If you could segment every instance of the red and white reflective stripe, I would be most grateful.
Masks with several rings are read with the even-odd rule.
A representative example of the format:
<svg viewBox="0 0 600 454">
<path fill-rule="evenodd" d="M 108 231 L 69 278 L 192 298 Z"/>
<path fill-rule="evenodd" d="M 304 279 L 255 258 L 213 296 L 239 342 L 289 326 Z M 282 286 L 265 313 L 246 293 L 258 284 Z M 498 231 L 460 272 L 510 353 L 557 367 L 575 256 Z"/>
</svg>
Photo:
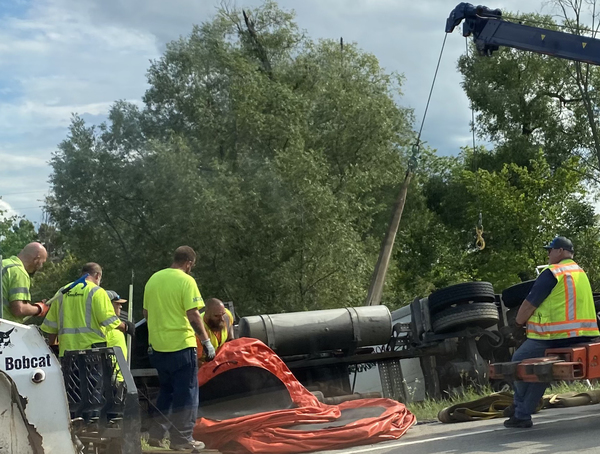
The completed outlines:
<svg viewBox="0 0 600 454">
<path fill-rule="evenodd" d="M 578 321 L 563 322 L 547 324 L 541 324 L 530 322 L 527 323 L 527 331 L 539 334 L 545 334 L 562 333 L 566 332 L 570 335 L 576 336 L 576 331 L 586 331 L 597 330 L 598 326 L 596 320 L 582 320 Z"/>
</svg>

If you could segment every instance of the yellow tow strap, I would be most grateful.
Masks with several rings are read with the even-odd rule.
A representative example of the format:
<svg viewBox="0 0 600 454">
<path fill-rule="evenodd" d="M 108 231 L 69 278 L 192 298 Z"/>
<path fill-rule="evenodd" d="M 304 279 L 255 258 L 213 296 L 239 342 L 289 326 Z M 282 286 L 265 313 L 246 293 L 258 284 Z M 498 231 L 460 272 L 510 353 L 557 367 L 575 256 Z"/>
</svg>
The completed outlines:
<svg viewBox="0 0 600 454">
<path fill-rule="evenodd" d="M 503 392 L 494 393 L 476 400 L 468 402 L 456 404 L 445 408 L 438 413 L 438 420 L 444 423 L 451 423 L 490 419 L 503 417 L 503 410 L 513 403 L 513 396 L 511 392 Z M 553 394 L 545 395 L 537 407 L 536 412 L 544 408 L 570 407 L 577 406 L 596 404 L 600 403 L 600 390 L 594 390 L 580 393 L 575 392 L 571 392 L 560 394 Z"/>
</svg>

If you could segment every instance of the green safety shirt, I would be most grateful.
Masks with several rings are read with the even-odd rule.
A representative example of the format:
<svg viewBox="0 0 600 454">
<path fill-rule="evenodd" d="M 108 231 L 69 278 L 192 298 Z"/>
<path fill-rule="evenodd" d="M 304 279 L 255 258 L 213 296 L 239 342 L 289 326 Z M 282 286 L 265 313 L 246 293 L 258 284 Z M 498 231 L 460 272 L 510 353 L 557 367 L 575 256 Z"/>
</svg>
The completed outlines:
<svg viewBox="0 0 600 454">
<path fill-rule="evenodd" d="M 597 324 L 596 314 L 591 286 L 586 273 L 572 259 L 566 259 L 557 264 L 551 265 L 547 268 L 553 273 L 557 283 L 549 295 L 534 312 L 527 322 L 527 338 L 549 340 L 585 336 L 595 337 L 600 335 Z"/>
<path fill-rule="evenodd" d="M 25 317 L 17 317 L 11 312 L 10 302 L 17 301 L 31 301 L 30 288 L 30 277 L 21 260 L 16 255 L 2 261 L 2 292 L 3 318 L 14 322 L 23 323 Z"/>
<path fill-rule="evenodd" d="M 114 312 L 114 308 L 105 290 L 86 279 L 86 287 L 79 283 L 65 294 L 58 292 L 58 297 L 51 306 L 41 326 L 44 332 L 58 335 L 59 349 L 59 356 L 63 356 L 65 351 L 90 349 L 95 344 L 107 342 L 107 334 L 118 327 L 122 323 Z"/>
<path fill-rule="evenodd" d="M 143 308 L 148 312 L 147 319 L 149 338 L 149 343 L 154 350 L 161 352 L 173 352 L 196 347 L 195 333 L 187 317 L 187 311 L 193 309 L 200 309 L 205 306 L 195 279 L 180 269 L 166 268 L 153 274 L 145 285 Z"/>
</svg>

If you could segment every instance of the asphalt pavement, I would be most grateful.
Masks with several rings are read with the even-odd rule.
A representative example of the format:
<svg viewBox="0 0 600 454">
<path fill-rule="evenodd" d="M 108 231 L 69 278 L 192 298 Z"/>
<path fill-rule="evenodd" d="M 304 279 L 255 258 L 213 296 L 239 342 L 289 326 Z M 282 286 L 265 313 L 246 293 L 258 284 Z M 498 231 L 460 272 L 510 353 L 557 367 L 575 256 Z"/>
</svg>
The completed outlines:
<svg viewBox="0 0 600 454">
<path fill-rule="evenodd" d="M 364 445 L 337 451 L 323 451 L 322 454 L 425 454 L 429 453 L 444 454 L 481 454 L 504 453 L 538 454 L 579 453 L 600 453 L 600 405 L 589 405 L 579 407 L 543 410 L 533 417 L 534 425 L 531 429 L 508 429 L 503 427 L 503 419 L 450 424 L 435 423 L 414 425 L 405 435 L 398 440 L 370 445 Z"/>
</svg>

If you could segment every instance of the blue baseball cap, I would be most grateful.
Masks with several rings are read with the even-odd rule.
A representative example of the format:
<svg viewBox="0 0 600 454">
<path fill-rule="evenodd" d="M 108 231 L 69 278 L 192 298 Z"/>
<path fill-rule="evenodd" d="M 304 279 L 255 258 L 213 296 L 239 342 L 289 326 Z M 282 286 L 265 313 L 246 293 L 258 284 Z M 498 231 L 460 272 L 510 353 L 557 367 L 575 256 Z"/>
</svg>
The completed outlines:
<svg viewBox="0 0 600 454">
<path fill-rule="evenodd" d="M 111 302 L 121 304 L 122 304 L 128 301 L 124 299 L 121 299 L 119 295 L 114 291 L 110 290 L 106 290 L 106 292 L 108 295 Z"/>
<path fill-rule="evenodd" d="M 542 247 L 547 250 L 554 249 L 563 249 L 570 252 L 574 252 L 573 242 L 567 238 L 563 236 L 557 236 L 547 245 Z"/>
</svg>

